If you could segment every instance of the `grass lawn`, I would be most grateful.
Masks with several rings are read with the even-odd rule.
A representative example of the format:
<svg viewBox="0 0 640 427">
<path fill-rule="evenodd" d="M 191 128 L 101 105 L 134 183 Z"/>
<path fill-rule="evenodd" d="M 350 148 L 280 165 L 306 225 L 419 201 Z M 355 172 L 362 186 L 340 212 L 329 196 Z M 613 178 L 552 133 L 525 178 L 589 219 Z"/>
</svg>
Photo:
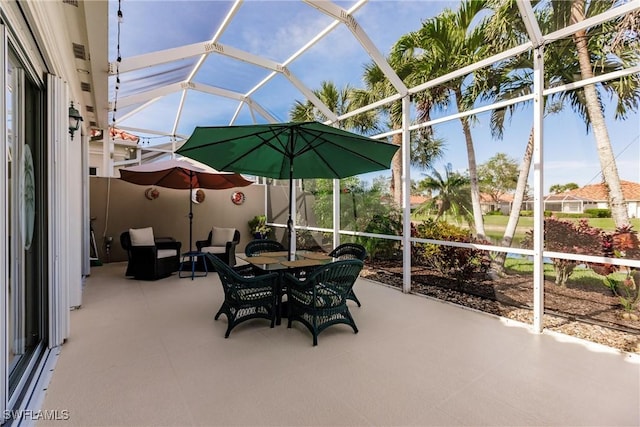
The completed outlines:
<svg viewBox="0 0 640 427">
<path fill-rule="evenodd" d="M 591 268 L 575 268 L 569 277 L 569 281 L 598 286 L 605 286 L 604 277 L 596 273 Z M 510 257 L 505 260 L 505 269 L 522 274 L 529 273 L 533 274 L 533 261 L 523 257 Z M 555 280 L 556 275 L 552 263 L 544 262 L 544 277 L 550 280 Z M 616 272 L 609 275 L 608 277 L 618 283 L 622 283 L 626 277 L 626 273 L 620 272 Z"/>
<path fill-rule="evenodd" d="M 588 218 L 588 222 L 590 226 L 603 229 L 610 232 L 615 230 L 615 224 L 613 218 Z M 506 227 L 508 220 L 508 216 L 500 215 L 490 215 L 484 217 L 485 226 L 493 225 L 494 226 L 499 226 L 504 229 Z M 533 227 L 533 217 L 520 217 L 518 224 L 518 228 L 522 228 L 529 229 Z M 640 231 L 640 218 L 632 218 L 630 221 L 635 231 Z M 577 222 L 581 219 L 567 218 L 561 218 L 565 220 Z"/>
</svg>

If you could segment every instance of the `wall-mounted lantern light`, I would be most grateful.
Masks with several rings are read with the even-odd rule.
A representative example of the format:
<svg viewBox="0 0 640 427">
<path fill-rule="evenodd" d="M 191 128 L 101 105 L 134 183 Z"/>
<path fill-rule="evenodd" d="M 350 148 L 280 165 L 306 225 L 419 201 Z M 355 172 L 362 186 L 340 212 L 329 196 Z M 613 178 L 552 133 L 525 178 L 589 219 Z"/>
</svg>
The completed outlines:
<svg viewBox="0 0 640 427">
<path fill-rule="evenodd" d="M 83 119 L 78 110 L 74 108 L 73 101 L 72 101 L 70 106 L 68 116 L 69 114 L 69 132 L 72 140 L 75 132 L 80 128 L 80 123 Z"/>
</svg>

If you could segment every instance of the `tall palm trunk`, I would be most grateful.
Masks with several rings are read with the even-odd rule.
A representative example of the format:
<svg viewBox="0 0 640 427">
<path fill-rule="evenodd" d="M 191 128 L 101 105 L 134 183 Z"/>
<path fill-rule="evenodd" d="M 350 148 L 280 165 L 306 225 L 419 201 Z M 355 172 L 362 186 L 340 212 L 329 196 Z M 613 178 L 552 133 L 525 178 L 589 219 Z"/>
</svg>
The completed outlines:
<svg viewBox="0 0 640 427">
<path fill-rule="evenodd" d="M 397 206 L 402 206 L 402 150 L 398 150 L 392 158 L 392 177 L 390 186 L 393 199 Z M 394 134 L 392 137 L 392 143 L 401 146 L 402 144 L 402 134 Z M 393 129 L 395 130 L 401 127 L 394 124 Z"/>
<path fill-rule="evenodd" d="M 480 199 L 480 195 L 477 172 L 477 166 L 473 141 L 467 117 L 461 117 L 460 119 L 465 137 L 468 159 L 471 198 L 473 214 L 477 239 L 484 240 L 486 239 Z M 458 111 L 462 111 L 462 107 L 460 104 L 460 100 L 462 99 L 462 95 L 459 90 L 456 90 L 456 100 L 458 108 Z"/>
<path fill-rule="evenodd" d="M 532 126 L 528 141 L 520 168 L 518 179 L 511 208 L 508 222 L 506 226 L 501 244 L 504 247 L 511 247 L 512 241 L 516 231 L 524 198 L 533 153 L 534 137 L 534 129 Z M 492 261 L 491 266 L 491 270 L 497 274 L 502 274 L 504 271 L 504 265 L 507 253 L 503 252 L 499 252 Z"/>
<path fill-rule="evenodd" d="M 592 125 L 603 177 L 605 183 L 608 188 L 609 203 L 613 219 L 617 227 L 629 225 L 628 211 L 624 197 L 614 155 L 599 99 L 594 84 L 583 87 L 587 112 Z M 593 77 L 591 62 L 587 42 L 587 35 L 585 30 L 580 30 L 572 36 L 577 49 L 582 79 L 587 79 Z M 585 0 L 574 0 L 571 9 L 571 24 L 585 20 L 584 12 Z"/>
</svg>

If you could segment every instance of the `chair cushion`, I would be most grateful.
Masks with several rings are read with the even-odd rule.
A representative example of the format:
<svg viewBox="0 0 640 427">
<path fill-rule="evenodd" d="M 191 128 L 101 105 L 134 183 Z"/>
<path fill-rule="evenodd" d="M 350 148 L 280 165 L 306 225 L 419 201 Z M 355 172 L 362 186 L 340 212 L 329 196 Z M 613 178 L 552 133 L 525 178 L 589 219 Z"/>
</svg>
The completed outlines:
<svg viewBox="0 0 640 427">
<path fill-rule="evenodd" d="M 235 232 L 235 228 L 226 228 L 212 227 L 212 239 L 211 246 L 225 246 L 227 242 L 233 241 L 233 239 Z"/>
<path fill-rule="evenodd" d="M 157 257 L 158 259 L 171 257 L 175 257 L 178 255 L 177 250 L 173 249 L 159 249 L 157 252 Z"/>
<path fill-rule="evenodd" d="M 203 247 L 201 248 L 201 252 L 215 254 L 223 254 L 227 251 L 225 246 L 209 246 L 207 247 Z"/>
<path fill-rule="evenodd" d="M 129 229 L 129 233 L 132 246 L 154 246 L 155 244 L 152 226 L 147 228 L 135 229 Z"/>
</svg>

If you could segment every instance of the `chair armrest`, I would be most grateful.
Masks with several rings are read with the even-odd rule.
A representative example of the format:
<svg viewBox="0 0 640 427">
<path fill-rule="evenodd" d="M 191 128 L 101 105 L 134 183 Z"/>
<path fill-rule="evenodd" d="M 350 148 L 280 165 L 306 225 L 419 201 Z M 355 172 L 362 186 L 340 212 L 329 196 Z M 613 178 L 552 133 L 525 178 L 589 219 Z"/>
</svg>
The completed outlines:
<svg viewBox="0 0 640 427">
<path fill-rule="evenodd" d="M 234 241 L 229 241 L 231 242 L 226 242 L 225 251 L 228 254 L 234 253 L 235 255 L 235 249 L 237 245 L 238 244 Z"/>
<path fill-rule="evenodd" d="M 172 242 L 176 240 L 172 237 L 157 237 L 153 239 L 155 240 L 156 245 L 161 242 Z"/>
<path fill-rule="evenodd" d="M 212 238 L 212 231 L 210 231 L 206 240 L 200 240 L 196 241 L 196 247 L 199 252 L 200 252 L 203 247 L 211 246 Z"/>
<path fill-rule="evenodd" d="M 195 242 L 198 252 L 201 252 L 203 247 L 211 246 L 210 245 L 210 241 L 208 240 L 199 240 Z"/>
<path fill-rule="evenodd" d="M 237 242 L 233 241 L 226 243 L 225 251 L 227 258 L 228 265 L 229 264 L 232 268 L 235 264 L 236 262 L 236 251 Z"/>
<path fill-rule="evenodd" d="M 256 276 L 261 275 L 262 271 L 251 264 L 246 264 L 238 266 L 237 265 L 232 267 L 233 270 L 240 275 L 246 277 L 252 277 Z"/>
<path fill-rule="evenodd" d="M 177 250 L 179 256 L 180 255 L 181 243 L 172 239 L 171 241 L 162 241 L 156 242 L 156 245 L 157 249 L 173 249 Z"/>
</svg>

